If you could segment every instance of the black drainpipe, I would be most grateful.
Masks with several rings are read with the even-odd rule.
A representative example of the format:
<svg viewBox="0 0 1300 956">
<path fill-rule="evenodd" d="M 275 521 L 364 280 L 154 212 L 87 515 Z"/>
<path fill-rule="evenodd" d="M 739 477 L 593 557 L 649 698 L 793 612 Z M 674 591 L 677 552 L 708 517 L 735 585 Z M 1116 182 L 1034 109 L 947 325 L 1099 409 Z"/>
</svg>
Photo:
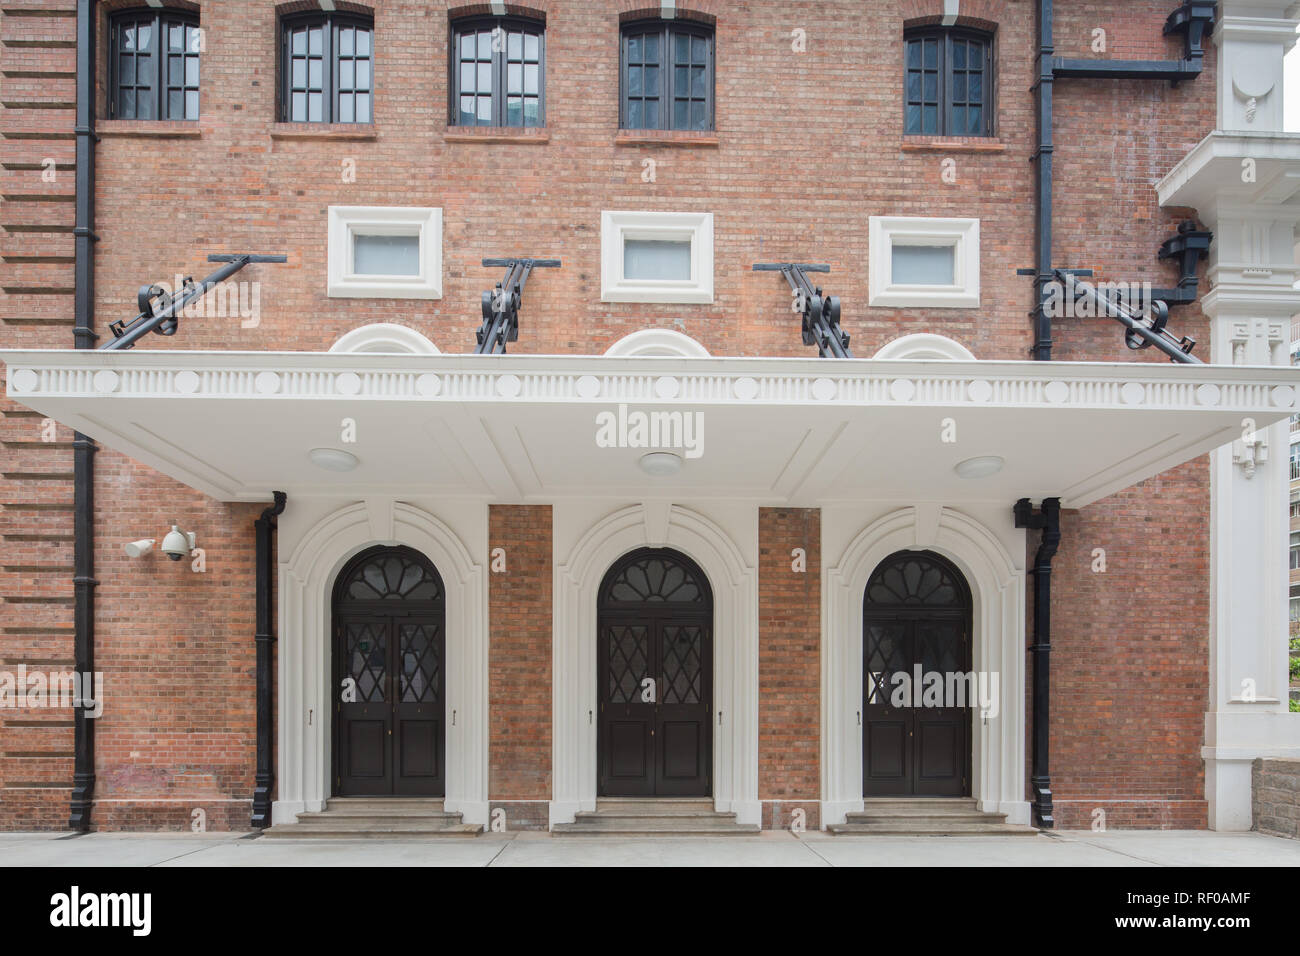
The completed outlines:
<svg viewBox="0 0 1300 956">
<path fill-rule="evenodd" d="M 1033 632 L 1030 648 L 1033 673 L 1032 697 L 1031 786 L 1033 794 L 1032 809 L 1035 825 L 1045 829 L 1053 828 L 1054 824 L 1049 762 L 1051 701 L 1050 694 L 1050 611 L 1052 562 L 1061 540 L 1059 521 L 1060 498 L 1047 498 L 1042 501 L 1038 514 L 1034 514 L 1029 499 L 1019 499 L 1014 508 L 1016 528 L 1040 529 L 1042 533 L 1031 573 L 1034 580 L 1034 609 Z"/>
<path fill-rule="evenodd" d="M 272 621 L 272 536 L 277 524 L 276 517 L 284 511 L 287 499 L 285 492 L 275 491 L 273 507 L 266 508 L 255 522 L 256 572 L 256 770 L 251 824 L 256 828 L 265 828 L 271 825 L 271 797 L 274 781 L 272 761 L 273 723 L 272 703 L 273 681 L 273 645 L 275 640 Z"/>
<path fill-rule="evenodd" d="M 1033 359 L 1043 361 L 1051 360 L 1052 343 L 1052 318 L 1045 307 L 1054 278 L 1052 257 L 1053 205 L 1053 96 L 1055 79 L 1153 79 L 1168 80 L 1175 84 L 1198 77 L 1203 68 L 1203 43 L 1217 13 L 1217 4 L 1208 0 L 1183 0 L 1168 18 L 1163 31 L 1165 35 L 1182 35 L 1184 42 L 1183 59 L 1168 61 L 1138 61 L 1060 58 L 1054 55 L 1054 0 L 1039 0 L 1037 8 L 1038 46 L 1035 83 L 1037 142 L 1034 158 L 1036 165 L 1036 220 L 1035 309 L 1032 315 L 1034 331 Z"/>
<path fill-rule="evenodd" d="M 77 349 L 92 349 L 98 337 L 93 330 L 94 298 L 94 151 L 97 138 L 94 129 L 95 65 L 95 0 L 77 0 L 77 12 L 75 164 L 74 287 L 74 344 Z M 94 511 L 94 442 L 78 431 L 74 437 L 74 657 L 76 672 L 90 676 L 94 670 Z M 74 770 L 68 827 L 83 832 L 90 828 L 95 779 L 94 764 L 94 723 L 83 707 L 74 708 Z"/>
</svg>

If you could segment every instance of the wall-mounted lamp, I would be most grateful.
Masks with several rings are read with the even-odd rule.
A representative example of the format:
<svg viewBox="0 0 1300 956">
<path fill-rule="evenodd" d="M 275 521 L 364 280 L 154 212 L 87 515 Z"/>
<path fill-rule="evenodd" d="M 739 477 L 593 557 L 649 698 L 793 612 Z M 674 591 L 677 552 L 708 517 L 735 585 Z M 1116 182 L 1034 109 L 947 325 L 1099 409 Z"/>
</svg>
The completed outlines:
<svg viewBox="0 0 1300 956">
<path fill-rule="evenodd" d="M 141 557 L 151 551 L 155 543 L 155 539 L 140 539 L 126 544 L 124 550 L 129 557 L 136 558 Z"/>
</svg>

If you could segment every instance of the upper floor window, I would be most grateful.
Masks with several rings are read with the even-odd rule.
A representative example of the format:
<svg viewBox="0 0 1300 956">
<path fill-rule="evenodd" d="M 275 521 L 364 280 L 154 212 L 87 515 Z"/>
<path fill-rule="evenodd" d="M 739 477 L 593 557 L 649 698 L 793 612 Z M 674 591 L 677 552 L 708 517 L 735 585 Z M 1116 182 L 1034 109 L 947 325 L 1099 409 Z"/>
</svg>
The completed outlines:
<svg viewBox="0 0 1300 956">
<path fill-rule="evenodd" d="M 453 22 L 451 124 L 459 126 L 540 127 L 545 125 L 544 110 L 545 27 L 537 21 L 507 18 L 472 18 Z"/>
<path fill-rule="evenodd" d="M 629 129 L 710 131 L 714 129 L 714 30 L 708 25 L 675 20 L 631 23 L 622 29 L 620 128 Z"/>
<path fill-rule="evenodd" d="M 905 133 L 947 136 L 991 136 L 993 131 L 992 64 L 992 39 L 986 34 L 960 29 L 928 28 L 907 33 L 905 40 Z"/>
<path fill-rule="evenodd" d="M 281 97 L 280 112 L 282 120 L 291 122 L 372 123 L 372 44 L 373 20 L 353 14 L 332 13 L 287 17 L 281 20 Z"/>
<path fill-rule="evenodd" d="M 136 120 L 197 120 L 199 116 L 199 56 L 202 44 L 198 15 L 178 10 L 150 9 L 128 11 L 112 15 L 110 20 L 108 109 L 110 118 Z"/>
</svg>

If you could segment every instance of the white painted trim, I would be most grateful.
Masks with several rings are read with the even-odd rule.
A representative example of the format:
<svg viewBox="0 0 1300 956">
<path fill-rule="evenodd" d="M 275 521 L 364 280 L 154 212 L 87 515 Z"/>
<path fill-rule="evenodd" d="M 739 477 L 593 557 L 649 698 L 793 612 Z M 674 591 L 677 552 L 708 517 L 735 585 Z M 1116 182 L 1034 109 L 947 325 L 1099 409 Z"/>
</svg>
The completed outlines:
<svg viewBox="0 0 1300 956">
<path fill-rule="evenodd" d="M 999 672 L 999 714 L 985 721 L 973 712 L 972 794 L 983 810 L 1007 813 L 1009 822 L 1029 824 L 1029 804 L 1025 797 L 1025 579 L 1024 560 L 1014 558 L 992 532 L 981 523 L 951 507 L 942 507 L 936 528 L 917 525 L 923 507 L 901 507 L 868 525 L 823 572 L 822 735 L 821 739 L 823 826 L 844 821 L 845 813 L 863 810 L 861 725 L 863 596 L 869 577 L 885 557 L 903 550 L 932 550 L 952 560 L 965 575 L 973 596 L 973 669 Z M 823 528 L 840 517 L 823 511 Z"/>
<path fill-rule="evenodd" d="M 952 361 L 976 361 L 976 356 L 963 345 L 955 340 L 942 335 L 931 333 L 913 333 L 893 340 L 885 345 L 872 357 L 876 360 L 929 360 Z"/>
<path fill-rule="evenodd" d="M 758 593 L 756 555 L 745 556 L 719 525 L 698 512 L 673 504 L 667 516 L 666 540 L 653 544 L 676 549 L 695 560 L 708 577 L 714 594 L 713 798 L 716 810 L 735 812 L 740 823 L 761 823 L 761 807 L 758 797 Z M 640 504 L 610 513 L 587 530 L 554 572 L 553 797 L 550 807 L 550 823 L 571 822 L 578 810 L 594 810 L 597 793 L 596 725 L 593 716 L 597 706 L 596 644 L 597 592 L 607 570 L 621 555 L 651 544 L 646 533 L 651 520 Z"/>
<path fill-rule="evenodd" d="M 613 344 L 603 354 L 609 357 L 629 356 L 644 357 L 710 357 L 710 353 L 696 340 L 682 333 L 670 329 L 655 328 L 640 330 L 625 336 Z"/>
<path fill-rule="evenodd" d="M 872 216 L 869 220 L 869 306 L 878 307 L 975 308 L 980 306 L 980 219 Z M 904 240 L 906 245 L 950 246 L 954 248 L 954 284 L 939 286 L 897 284 L 892 281 L 892 249 L 896 240 Z"/>
<path fill-rule="evenodd" d="M 946 26 L 951 26 L 955 24 L 960 14 L 960 0 L 944 0 L 944 10 L 941 25 Z"/>
<path fill-rule="evenodd" d="M 435 516 L 405 502 L 391 502 L 392 539 L 376 539 L 373 528 L 386 520 L 377 501 L 370 500 L 343 507 L 317 522 L 279 561 L 278 700 L 278 798 L 273 805 L 273 823 L 291 823 L 296 812 L 321 810 L 332 791 L 329 778 L 332 705 L 330 615 L 332 590 L 337 574 L 352 556 L 373 545 L 406 545 L 425 555 L 440 572 L 446 592 L 446 809 L 463 813 L 466 823 L 488 823 L 488 627 L 486 575 L 454 532 Z M 481 506 L 481 521 L 486 525 L 486 506 Z"/>
<path fill-rule="evenodd" d="M 601 212 L 602 301 L 613 302 L 708 304 L 713 302 L 714 282 L 713 213 L 614 211 Z M 626 238 L 664 240 L 690 240 L 692 271 L 690 280 L 650 280 L 625 278 L 623 245 Z"/>
<path fill-rule="evenodd" d="M 441 299 L 442 295 L 442 209 L 432 207 L 329 206 L 328 211 L 328 296 L 337 297 Z M 353 272 L 353 240 L 357 234 L 415 236 L 420 238 L 420 271 L 418 275 L 360 275 Z"/>
<path fill-rule="evenodd" d="M 427 338 L 415 330 L 392 323 L 372 323 L 349 331 L 336 340 L 329 348 L 328 352 L 399 354 L 440 354 L 439 349 Z"/>
</svg>

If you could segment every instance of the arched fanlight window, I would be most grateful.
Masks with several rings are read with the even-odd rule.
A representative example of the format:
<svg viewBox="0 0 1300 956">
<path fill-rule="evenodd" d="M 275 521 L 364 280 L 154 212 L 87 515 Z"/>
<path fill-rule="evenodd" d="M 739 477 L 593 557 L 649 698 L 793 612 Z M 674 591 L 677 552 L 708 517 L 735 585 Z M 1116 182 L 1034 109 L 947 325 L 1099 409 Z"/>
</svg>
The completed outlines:
<svg viewBox="0 0 1300 956">
<path fill-rule="evenodd" d="M 961 610 L 967 607 L 969 600 L 967 588 L 962 576 L 945 560 L 930 552 L 903 552 L 885 560 L 874 572 L 868 583 L 865 594 L 865 606 L 867 610 L 914 608 Z"/>
<path fill-rule="evenodd" d="M 606 608 L 629 607 L 642 607 L 648 604 L 707 606 L 712 599 L 707 579 L 699 568 L 683 555 L 668 550 L 642 550 L 629 555 L 612 568 L 602 584 L 600 604 Z"/>
<path fill-rule="evenodd" d="M 419 601 L 441 603 L 444 599 L 443 584 L 436 570 L 418 553 L 406 548 L 381 548 L 353 564 L 339 583 L 338 600 L 341 608 L 356 602 L 404 602 Z"/>
</svg>

